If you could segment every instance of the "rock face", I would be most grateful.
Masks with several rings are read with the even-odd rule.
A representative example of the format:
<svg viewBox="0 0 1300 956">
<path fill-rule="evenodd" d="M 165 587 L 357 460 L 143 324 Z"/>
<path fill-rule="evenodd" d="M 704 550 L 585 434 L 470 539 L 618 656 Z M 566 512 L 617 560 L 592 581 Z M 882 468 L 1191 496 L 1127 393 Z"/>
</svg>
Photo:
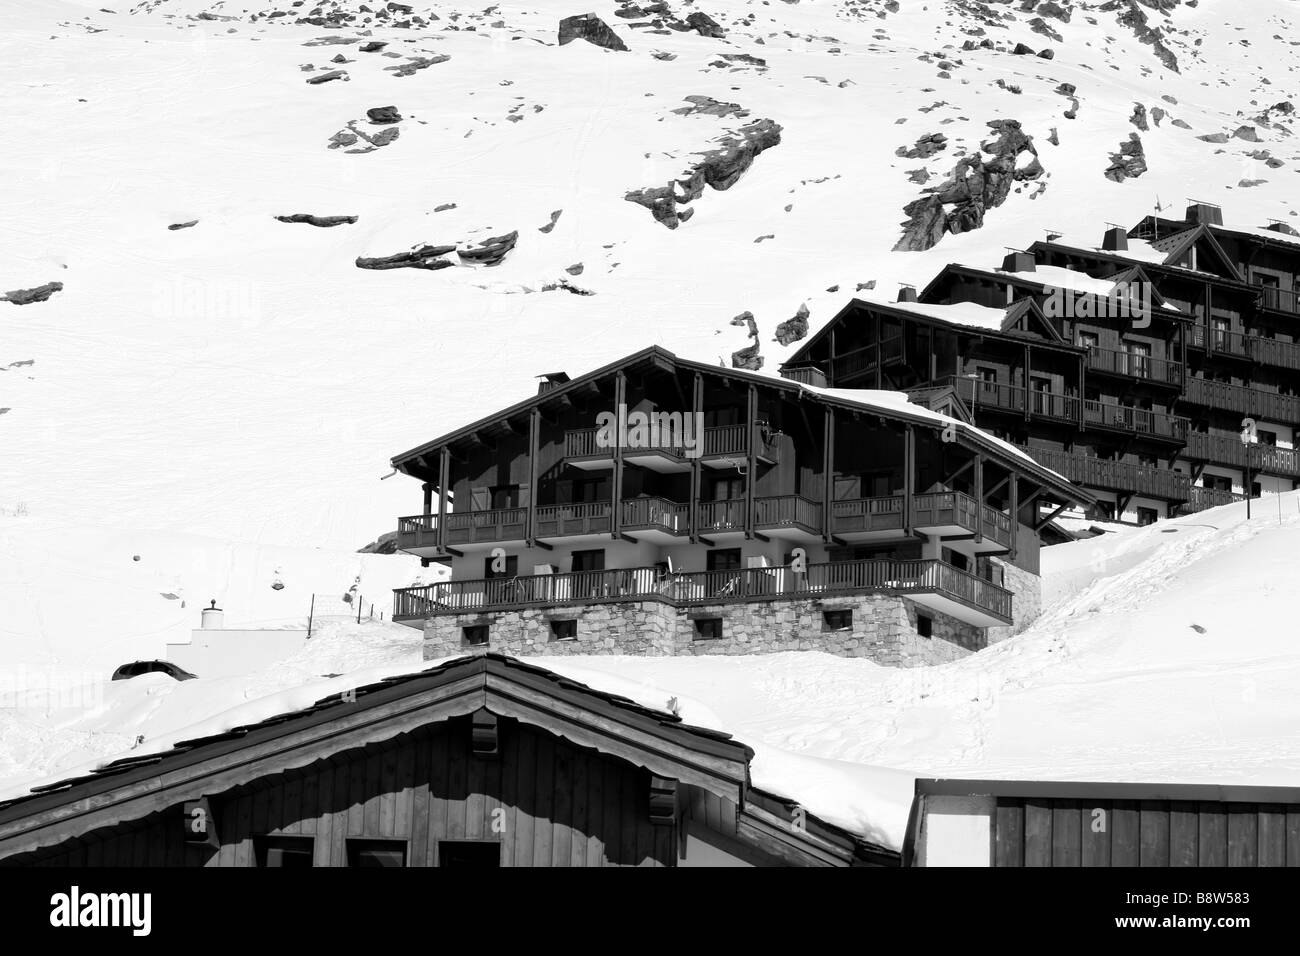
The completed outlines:
<svg viewBox="0 0 1300 956">
<path fill-rule="evenodd" d="M 903 234 L 893 248 L 897 251 L 923 251 L 933 247 L 947 234 L 967 232 L 982 227 L 986 211 L 1001 206 L 1015 183 L 1040 179 L 1045 174 L 1031 137 L 1024 133 L 1017 120 L 996 120 L 986 124 L 997 133 L 995 138 L 982 146 L 981 152 L 963 157 L 946 180 L 938 186 L 928 187 L 922 196 L 905 206 L 904 211 L 909 218 L 903 224 Z M 1030 158 L 1025 164 L 1020 163 L 1021 154 L 1028 154 Z"/>
<path fill-rule="evenodd" d="M 1110 0 L 1096 8 L 1101 11 L 1112 11 L 1117 13 L 1117 21 L 1132 31 L 1139 41 L 1152 47 L 1155 54 L 1166 68 L 1175 73 L 1179 72 L 1177 57 L 1163 42 L 1163 34 L 1160 28 L 1151 28 L 1147 14 L 1141 8 L 1137 0 Z M 1152 8 L 1164 10 L 1165 6 L 1164 0 L 1141 0 L 1142 4 Z"/>
<path fill-rule="evenodd" d="M 700 198 L 706 185 L 721 191 L 735 184 L 759 154 L 780 143 L 781 127 L 770 119 L 759 119 L 724 135 L 715 141 L 715 147 L 696 154 L 697 158 L 676 180 L 664 185 L 632 190 L 625 194 L 625 199 L 646 206 L 657 221 L 673 229 L 693 215 L 693 210 L 678 208 Z"/>
<path fill-rule="evenodd" d="M 167 227 L 169 231 L 176 231 L 190 228 L 196 225 L 200 221 L 196 219 L 191 221 L 176 223 L 171 224 Z"/>
<path fill-rule="evenodd" d="M 0 297 L 2 299 L 16 305 L 25 305 L 46 301 L 56 292 L 62 291 L 64 287 L 62 282 L 55 281 L 33 288 L 9 291 Z"/>
<path fill-rule="evenodd" d="M 311 214 L 292 214 L 275 217 L 278 221 L 288 223 L 303 223 L 322 228 L 332 227 L 344 224 L 353 224 L 358 221 L 358 217 L 354 215 L 341 215 L 319 216 Z"/>
<path fill-rule="evenodd" d="M 917 139 L 913 147 L 899 147 L 895 152 L 896 156 L 909 159 L 928 158 L 947 148 L 947 137 L 941 133 L 925 134 Z"/>
<path fill-rule="evenodd" d="M 403 118 L 395 106 L 385 106 L 372 108 L 367 110 L 367 116 L 371 123 L 377 125 L 390 124 L 400 122 Z"/>
<path fill-rule="evenodd" d="M 558 32 L 558 43 L 562 46 L 577 39 L 582 39 L 597 46 L 616 51 L 627 51 L 626 45 L 603 20 L 593 14 L 589 13 L 581 15 L 568 17 L 560 21 Z"/>
<path fill-rule="evenodd" d="M 1149 127 L 1147 119 L 1147 111 L 1144 105 L 1140 103 L 1135 103 L 1133 112 L 1130 118 L 1130 122 L 1143 132 L 1149 131 Z"/>
<path fill-rule="evenodd" d="M 455 245 L 424 245 L 408 251 L 385 257 L 370 258 L 358 257 L 355 262 L 356 266 L 363 269 L 382 270 L 402 268 L 413 268 L 435 270 L 452 267 L 456 263 L 442 257 L 456 250 Z"/>
<path fill-rule="evenodd" d="M 1115 182 L 1122 182 L 1128 178 L 1137 178 L 1147 171 L 1143 146 L 1138 133 L 1131 133 L 1128 141 L 1121 144 L 1117 153 L 1111 153 L 1110 164 L 1104 174 L 1106 178 Z"/>
<path fill-rule="evenodd" d="M 732 368 L 754 371 L 762 370 L 764 360 L 760 353 L 760 345 L 756 342 L 751 345 L 733 352 L 731 358 Z"/>
<path fill-rule="evenodd" d="M 325 73 L 310 77 L 305 81 L 309 84 L 316 85 L 338 79 L 348 79 L 347 71 L 341 70 L 333 70 Z"/>
<path fill-rule="evenodd" d="M 518 230 L 509 233 L 484 239 L 467 248 L 458 249 L 457 254 L 462 261 L 487 266 L 497 266 L 515 246 L 518 238 Z"/>
<path fill-rule="evenodd" d="M 779 324 L 775 330 L 775 340 L 784 347 L 807 337 L 809 325 L 808 320 L 810 313 L 805 302 L 801 305 L 795 316 Z"/>
<path fill-rule="evenodd" d="M 693 12 L 685 20 L 686 25 L 702 36 L 713 38 L 722 38 L 726 36 L 725 30 L 709 16 L 701 12 Z"/>
</svg>

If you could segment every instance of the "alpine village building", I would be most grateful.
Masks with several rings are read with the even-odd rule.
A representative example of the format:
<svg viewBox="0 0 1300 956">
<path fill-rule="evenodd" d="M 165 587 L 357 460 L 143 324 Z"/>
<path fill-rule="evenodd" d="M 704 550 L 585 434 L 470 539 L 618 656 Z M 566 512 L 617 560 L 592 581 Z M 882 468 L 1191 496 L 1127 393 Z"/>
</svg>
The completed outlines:
<svg viewBox="0 0 1300 956">
<path fill-rule="evenodd" d="M 1013 446 L 895 393 L 821 389 L 793 379 L 692 362 L 654 346 L 580 377 L 546 376 L 534 397 L 393 458 L 395 468 L 424 482 L 424 512 L 400 519 L 398 548 L 450 568 L 450 579 L 395 592 L 394 620 L 424 629 L 426 660 L 478 647 L 510 654 L 736 654 L 815 649 L 907 667 L 963 657 L 1025 625 L 1039 611 L 1039 530 L 1065 507 L 1088 505 L 1092 497 Z"/>
</svg>

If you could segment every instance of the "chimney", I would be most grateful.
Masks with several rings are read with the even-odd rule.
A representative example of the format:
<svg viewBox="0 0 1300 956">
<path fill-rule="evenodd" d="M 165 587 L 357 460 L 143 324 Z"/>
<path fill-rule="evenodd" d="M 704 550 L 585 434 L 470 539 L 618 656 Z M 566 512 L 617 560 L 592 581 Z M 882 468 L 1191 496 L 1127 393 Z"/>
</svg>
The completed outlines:
<svg viewBox="0 0 1300 956">
<path fill-rule="evenodd" d="M 1021 251 L 1012 251 L 1007 254 L 1003 261 L 1002 271 L 1015 273 L 1036 271 L 1036 262 L 1034 256 L 1027 252 Z"/>
<path fill-rule="evenodd" d="M 914 303 L 918 301 L 917 291 L 914 286 L 904 285 L 900 287 L 898 295 L 897 302 L 902 303 L 909 302 Z"/>
<path fill-rule="evenodd" d="M 1213 204 L 1201 202 L 1192 202 L 1187 208 L 1185 216 L 1186 221 L 1195 225 L 1203 224 L 1222 226 L 1222 212 L 1220 207 Z"/>
<path fill-rule="evenodd" d="M 537 376 L 543 380 L 539 382 L 537 394 L 541 395 L 553 389 L 570 381 L 570 377 L 565 372 L 552 372 Z"/>
<path fill-rule="evenodd" d="M 1295 237 L 1300 236 L 1299 232 L 1288 224 L 1277 220 L 1272 220 L 1264 228 L 1270 231 Z"/>
<path fill-rule="evenodd" d="M 201 629 L 224 629 L 224 613 L 221 609 L 217 608 L 215 599 L 212 599 L 210 608 L 202 609 L 201 614 Z"/>
<path fill-rule="evenodd" d="M 1106 230 L 1103 236 L 1102 249 L 1106 251 L 1128 251 L 1127 233 L 1126 230 L 1118 226 L 1112 226 Z"/>
</svg>

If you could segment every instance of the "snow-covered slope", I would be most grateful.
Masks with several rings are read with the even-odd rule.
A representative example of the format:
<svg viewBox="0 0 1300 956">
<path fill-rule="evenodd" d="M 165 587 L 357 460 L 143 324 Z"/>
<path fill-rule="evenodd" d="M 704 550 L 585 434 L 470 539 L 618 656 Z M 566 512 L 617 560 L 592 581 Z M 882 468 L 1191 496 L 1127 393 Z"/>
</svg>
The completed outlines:
<svg viewBox="0 0 1300 956">
<path fill-rule="evenodd" d="M 535 662 L 578 680 L 664 710 L 675 697 L 686 721 L 727 731 L 755 748 L 754 783 L 799 800 L 811 811 L 896 847 L 901 843 L 915 775 L 1281 784 L 1300 785 L 1300 712 L 1294 691 L 1300 672 L 1292 583 L 1300 574 L 1300 496 L 1298 491 L 1257 503 L 1249 522 L 1242 503 L 1044 551 L 1046 612 L 1036 625 L 1017 637 L 953 664 L 903 671 L 817 653 L 692 658 L 544 657 Z M 158 675 L 82 687 L 89 706 L 50 715 L 34 705 L 0 713 L 0 797 L 13 796 L 43 777 L 61 776 L 121 754 L 142 734 L 141 753 L 297 708 L 345 688 L 421 668 L 419 632 L 398 625 L 333 625 L 294 657 L 246 678 L 176 682 Z"/>
<path fill-rule="evenodd" d="M 1227 204 L 1227 219 L 1247 225 L 1293 216 L 1296 151 L 1287 114 L 1273 111 L 1268 127 L 1250 118 L 1295 95 L 1294 5 L 1283 0 L 1006 3 L 942 0 L 703 0 L 667 4 L 675 19 L 702 11 L 726 31 L 721 39 L 621 18 L 610 0 L 593 8 L 629 49 L 617 53 L 581 40 L 558 46 L 557 21 L 588 8 L 514 1 L 476 7 L 438 3 L 428 24 L 320 26 L 292 21 L 361 5 L 152 0 L 135 8 L 92 0 L 35 0 L 0 6 L 0 73 L 9 131 L 0 185 L 0 291 L 64 284 L 47 302 L 0 306 L 0 511 L 122 529 L 152 529 L 261 543 L 356 548 L 419 507 L 419 488 L 403 478 L 380 483 L 389 456 L 531 393 L 536 373 L 584 370 L 655 342 L 690 357 L 725 361 L 749 341 L 731 317 L 753 311 L 768 372 L 794 347 L 773 342 L 774 328 L 807 302 L 814 330 L 870 279 L 887 300 L 899 281 L 922 282 L 949 259 L 988 265 L 1052 227 L 1076 242 L 1096 243 L 1105 219 L 1129 223 L 1161 202 L 1180 210 L 1186 194 Z M 1020 121 L 1045 172 L 1016 186 L 977 232 L 948 236 L 929 252 L 891 253 L 923 168 L 935 186 L 1005 118 Z M 704 187 L 690 219 L 671 231 L 624 195 L 677 177 L 725 134 L 763 119 L 781 126 L 781 135 L 727 191 Z M 499 266 L 369 271 L 353 260 L 394 254 L 422 244 L 465 244 L 518 230 L 518 244 Z M 1102 175 L 1130 133 L 1140 134 L 1149 171 L 1119 184 Z M 401 129 L 387 146 L 327 148 L 350 122 L 368 136 Z M 329 229 L 275 220 L 294 213 L 360 217 Z M 948 145 L 929 159 L 896 155 L 934 132 Z M 709 97 L 749 112 L 686 112 L 686 96 Z M 1175 74 L 1138 34 L 1154 27 L 1179 65 Z M 371 126 L 367 109 L 396 106 L 400 123 Z M 1261 141 L 1197 139 L 1251 125 Z M 1138 102 L 1146 109 L 1149 132 L 1129 122 Z M 1054 59 L 1009 52 L 1021 41 Z M 308 84 L 332 68 L 347 78 Z M 389 46 L 361 53 L 361 39 Z M 430 60 L 412 73 L 391 67 Z"/>
</svg>

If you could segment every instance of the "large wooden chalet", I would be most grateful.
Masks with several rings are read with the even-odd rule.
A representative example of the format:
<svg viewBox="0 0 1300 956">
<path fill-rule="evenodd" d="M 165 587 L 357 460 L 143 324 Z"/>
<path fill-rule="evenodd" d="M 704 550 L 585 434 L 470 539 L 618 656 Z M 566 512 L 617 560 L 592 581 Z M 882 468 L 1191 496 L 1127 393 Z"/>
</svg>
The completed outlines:
<svg viewBox="0 0 1300 956">
<path fill-rule="evenodd" d="M 908 389 L 920 401 L 942 402 L 1097 495 L 1090 517 L 1143 523 L 1253 496 L 1290 490 L 1300 481 L 1300 456 L 1295 445 L 1300 409 L 1300 240 L 1281 223 L 1258 229 L 1225 229 L 1218 207 L 1194 203 L 1181 222 L 1149 217 L 1129 231 L 1112 226 L 1097 247 L 1071 246 L 1056 235 L 1007 256 L 999 270 L 950 265 L 920 292 L 905 288 L 895 304 L 854 301 L 795 354 L 782 369 L 789 376 L 839 389 Z"/>
<path fill-rule="evenodd" d="M 902 665 L 932 662 L 984 647 L 991 627 L 1005 633 L 1038 610 L 1038 530 L 1061 508 L 1090 500 L 1061 476 L 965 423 L 893 395 L 826 391 L 789 379 L 687 361 L 655 346 L 580 377 L 548 376 L 534 397 L 393 458 L 393 467 L 424 482 L 423 513 L 399 519 L 399 549 L 451 567 L 450 580 L 397 592 L 393 619 L 425 629 L 428 659 L 481 643 L 514 653 L 740 653 L 813 647 Z M 611 418 L 629 427 L 601 430 Z"/>
<path fill-rule="evenodd" d="M 0 866 L 416 867 L 599 866 L 898 866 L 899 855 L 818 818 L 788 798 L 758 789 L 750 782 L 751 749 L 722 733 L 686 725 L 672 713 L 653 710 L 505 657 L 481 654 L 323 699 L 310 708 L 200 739 L 179 742 L 169 751 L 115 760 L 84 776 L 50 784 L 25 797 L 0 804 Z"/>
</svg>

